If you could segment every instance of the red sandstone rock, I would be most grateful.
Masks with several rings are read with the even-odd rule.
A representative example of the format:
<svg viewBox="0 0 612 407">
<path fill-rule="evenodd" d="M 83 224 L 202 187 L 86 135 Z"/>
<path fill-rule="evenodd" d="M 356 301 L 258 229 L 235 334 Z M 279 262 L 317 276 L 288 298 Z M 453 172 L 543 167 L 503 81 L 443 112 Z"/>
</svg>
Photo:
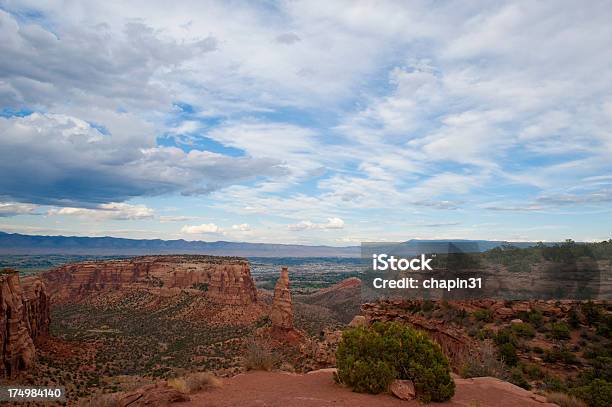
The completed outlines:
<svg viewBox="0 0 612 407">
<path fill-rule="evenodd" d="M 389 387 L 389 390 L 393 395 L 402 400 L 413 400 L 416 396 L 415 388 L 413 382 L 409 380 L 394 380 Z"/>
<path fill-rule="evenodd" d="M 358 327 L 367 326 L 367 318 L 361 315 L 358 315 L 354 317 L 349 324 L 350 327 Z"/>
<path fill-rule="evenodd" d="M 283 267 L 281 271 L 281 275 L 275 286 L 272 308 L 270 316 L 273 329 L 288 330 L 293 329 L 293 312 L 291 296 L 289 288 L 289 277 L 287 268 Z"/>
<path fill-rule="evenodd" d="M 94 261 L 65 265 L 42 274 L 54 301 L 62 302 L 97 291 L 114 290 L 125 288 L 139 288 L 154 289 L 168 293 L 174 290 L 200 288 L 206 296 L 216 303 L 228 305 L 246 305 L 257 302 L 257 293 L 255 285 L 251 277 L 249 265 L 245 259 L 227 257 L 182 255 L 180 256 L 146 256 L 120 260 Z"/>
<path fill-rule="evenodd" d="M 118 407 L 154 407 L 159 406 L 161 407 L 170 405 L 175 402 L 181 402 L 190 400 L 188 396 L 170 387 L 164 382 L 156 384 L 148 385 L 126 393 L 119 393 L 116 398 Z"/>
<path fill-rule="evenodd" d="M 0 375 L 11 376 L 30 367 L 36 356 L 34 341 L 48 333 L 49 321 L 49 303 L 44 284 L 39 280 L 31 279 L 22 287 L 18 272 L 10 269 L 0 271 Z"/>
</svg>

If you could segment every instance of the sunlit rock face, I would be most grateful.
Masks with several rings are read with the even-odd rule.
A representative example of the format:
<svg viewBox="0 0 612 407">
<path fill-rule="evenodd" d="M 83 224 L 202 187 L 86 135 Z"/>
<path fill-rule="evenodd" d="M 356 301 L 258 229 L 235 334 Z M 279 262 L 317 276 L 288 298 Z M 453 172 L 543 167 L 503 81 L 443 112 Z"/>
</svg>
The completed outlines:
<svg viewBox="0 0 612 407">
<path fill-rule="evenodd" d="M 57 302 L 68 301 L 96 291 L 115 290 L 132 288 L 153 289 L 198 289 L 215 303 L 227 305 L 247 305 L 257 302 L 257 291 L 251 276 L 249 264 L 246 259 L 231 257 L 179 255 L 175 256 L 145 256 L 119 260 L 93 261 L 64 265 L 42 275 L 48 286 L 53 300 Z"/>
</svg>

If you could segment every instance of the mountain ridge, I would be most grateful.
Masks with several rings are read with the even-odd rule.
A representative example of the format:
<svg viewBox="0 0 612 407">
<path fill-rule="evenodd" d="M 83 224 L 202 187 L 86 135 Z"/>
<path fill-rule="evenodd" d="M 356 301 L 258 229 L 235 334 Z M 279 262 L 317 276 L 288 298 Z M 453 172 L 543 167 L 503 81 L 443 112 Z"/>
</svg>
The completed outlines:
<svg viewBox="0 0 612 407">
<path fill-rule="evenodd" d="M 121 255 L 171 254 L 201 254 L 248 257 L 338 257 L 357 258 L 361 256 L 360 246 L 341 246 L 285 244 L 218 241 L 211 242 L 198 240 L 190 241 L 182 239 L 171 240 L 153 239 L 132 239 L 106 236 L 102 237 L 69 236 L 55 235 L 28 235 L 16 233 L 8 233 L 0 231 L 0 254 L 58 254 Z M 470 242 L 477 243 L 480 251 L 487 250 L 507 243 L 521 247 L 525 247 L 535 244 L 528 242 L 514 242 L 481 240 L 449 239 L 450 242 Z M 425 240 L 413 239 L 406 242 L 443 242 L 443 240 Z"/>
</svg>

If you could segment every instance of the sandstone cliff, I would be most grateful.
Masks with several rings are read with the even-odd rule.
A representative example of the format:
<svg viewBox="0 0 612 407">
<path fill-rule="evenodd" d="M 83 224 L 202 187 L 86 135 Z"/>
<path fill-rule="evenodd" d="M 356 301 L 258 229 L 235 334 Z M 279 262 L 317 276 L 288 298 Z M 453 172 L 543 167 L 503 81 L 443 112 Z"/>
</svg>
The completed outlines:
<svg viewBox="0 0 612 407">
<path fill-rule="evenodd" d="M 0 369 L 0 375 L 12 376 L 20 371 L 29 368 L 36 356 L 34 343 L 40 337 L 48 333 L 49 325 L 49 298 L 46 292 L 44 284 L 37 278 L 26 278 L 21 282 L 17 271 L 10 269 L 6 269 L 0 272 L 0 358 L 1 362 Z"/>
<path fill-rule="evenodd" d="M 256 288 L 251 276 L 249 265 L 246 259 L 227 257 L 178 255 L 176 256 L 148 256 L 106 261 L 92 261 L 65 265 L 50 271 L 42 275 L 54 300 L 60 302 L 98 291 L 137 288 L 153 289 L 158 288 L 198 289 L 216 303 L 230 305 L 245 305 L 257 302 Z"/>
<path fill-rule="evenodd" d="M 292 330 L 294 326 L 293 321 L 293 310 L 290 290 L 289 289 L 289 276 L 287 267 L 283 267 L 281 271 L 281 275 L 275 286 L 272 308 L 270 316 L 273 329 L 288 330 Z"/>
</svg>

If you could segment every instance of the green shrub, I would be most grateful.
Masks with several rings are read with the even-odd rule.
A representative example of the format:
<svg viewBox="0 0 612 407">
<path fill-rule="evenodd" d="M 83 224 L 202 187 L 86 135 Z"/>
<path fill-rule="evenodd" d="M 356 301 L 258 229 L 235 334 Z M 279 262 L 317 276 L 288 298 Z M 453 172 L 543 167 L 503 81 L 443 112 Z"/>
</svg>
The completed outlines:
<svg viewBox="0 0 612 407">
<path fill-rule="evenodd" d="M 510 378 L 509 381 L 514 384 L 518 386 L 527 390 L 531 390 L 531 386 L 525 377 L 521 368 L 517 367 L 516 367 L 511 370 Z"/>
<path fill-rule="evenodd" d="M 527 338 L 533 338 L 535 335 L 535 330 L 530 324 L 526 323 L 518 323 L 512 325 L 512 330 L 517 336 Z"/>
<path fill-rule="evenodd" d="M 515 366 L 518 362 L 518 357 L 516 353 L 516 349 L 514 345 L 510 342 L 502 344 L 499 348 L 499 353 L 501 358 L 507 365 L 511 366 Z"/>
<path fill-rule="evenodd" d="M 515 346 L 517 345 L 518 341 L 516 337 L 511 329 L 506 327 L 507 328 L 500 329 L 494 338 L 495 343 L 499 346 L 504 345 L 502 344 L 510 343 Z"/>
<path fill-rule="evenodd" d="M 609 407 L 612 399 L 612 383 L 602 379 L 595 379 L 588 385 L 574 389 L 573 393 L 579 398 L 587 402 L 589 407 Z"/>
<path fill-rule="evenodd" d="M 369 327 L 357 327 L 345 331 L 336 355 L 338 371 L 337 379 L 351 387 L 356 392 L 382 393 L 394 379 L 406 379 L 414 382 L 417 395 L 423 402 L 436 401 L 445 401 L 453 397 L 455 385 L 450 376 L 449 363 L 438 345 L 431 341 L 423 332 L 393 322 L 391 323 L 375 323 Z"/>
<path fill-rule="evenodd" d="M 551 329 L 550 334 L 551 338 L 558 340 L 570 339 L 570 331 L 569 327 L 566 323 L 562 322 L 557 322 L 559 323 L 555 323 L 551 324 Z"/>
<path fill-rule="evenodd" d="M 493 313 L 490 309 L 482 309 L 480 310 L 476 310 L 473 314 L 474 318 L 478 321 L 490 322 L 492 321 Z"/>
</svg>

